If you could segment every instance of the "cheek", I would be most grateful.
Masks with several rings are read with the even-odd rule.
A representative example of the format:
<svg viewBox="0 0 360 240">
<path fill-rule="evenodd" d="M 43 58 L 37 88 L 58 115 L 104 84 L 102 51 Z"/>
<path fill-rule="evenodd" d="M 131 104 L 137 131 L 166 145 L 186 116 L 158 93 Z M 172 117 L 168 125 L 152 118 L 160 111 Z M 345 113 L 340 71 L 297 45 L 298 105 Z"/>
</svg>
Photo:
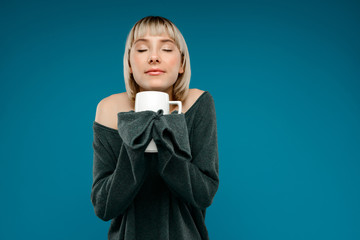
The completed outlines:
<svg viewBox="0 0 360 240">
<path fill-rule="evenodd" d="M 130 62 L 133 68 L 137 67 L 135 66 L 138 65 L 139 61 L 139 57 L 133 56 L 130 57 Z"/>
<path fill-rule="evenodd" d="M 140 56 L 135 54 L 130 54 L 130 63 L 132 68 L 135 69 L 136 69 L 143 60 L 143 57 Z"/>
<path fill-rule="evenodd" d="M 168 60 L 170 61 L 168 61 L 171 66 L 176 67 L 180 67 L 180 59 L 177 55 L 177 57 L 173 57 Z"/>
</svg>

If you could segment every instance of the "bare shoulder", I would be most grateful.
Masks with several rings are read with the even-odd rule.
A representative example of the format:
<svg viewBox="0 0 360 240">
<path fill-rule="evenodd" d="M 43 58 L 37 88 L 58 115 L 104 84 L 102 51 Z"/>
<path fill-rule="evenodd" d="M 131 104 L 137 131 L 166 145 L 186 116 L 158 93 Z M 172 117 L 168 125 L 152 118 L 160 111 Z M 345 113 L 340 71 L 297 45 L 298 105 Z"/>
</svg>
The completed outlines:
<svg viewBox="0 0 360 240">
<path fill-rule="evenodd" d="M 114 94 L 107 97 L 103 99 L 98 103 L 96 111 L 95 121 L 105 126 L 112 128 L 117 129 L 117 113 L 131 110 L 130 101 L 128 97 L 126 92 L 115 94 Z"/>
<path fill-rule="evenodd" d="M 189 89 L 189 92 L 186 98 L 183 102 L 183 108 L 182 112 L 184 113 L 191 108 L 191 107 L 197 100 L 205 91 L 199 89 L 193 88 L 194 89 Z"/>
<path fill-rule="evenodd" d="M 193 88 L 195 89 L 189 89 L 190 91 L 189 93 L 193 96 L 191 97 L 195 99 L 195 102 L 205 91 L 199 89 Z"/>
<path fill-rule="evenodd" d="M 189 93 L 187 99 L 186 99 L 190 104 L 191 105 L 196 102 L 196 101 L 205 91 L 199 89 L 193 88 L 194 89 L 189 89 Z"/>
</svg>

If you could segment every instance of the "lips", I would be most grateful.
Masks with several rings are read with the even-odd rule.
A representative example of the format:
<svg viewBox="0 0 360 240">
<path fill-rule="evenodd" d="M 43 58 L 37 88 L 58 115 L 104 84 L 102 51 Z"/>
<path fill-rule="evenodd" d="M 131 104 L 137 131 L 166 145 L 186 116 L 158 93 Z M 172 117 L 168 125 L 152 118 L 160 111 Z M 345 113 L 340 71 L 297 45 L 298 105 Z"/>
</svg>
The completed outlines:
<svg viewBox="0 0 360 240">
<path fill-rule="evenodd" d="M 146 74 L 154 76 L 160 75 L 164 73 L 165 72 L 159 71 L 150 71 L 146 73 Z"/>
<path fill-rule="evenodd" d="M 152 68 L 154 69 L 150 69 L 145 72 L 146 73 L 158 73 L 156 74 L 164 73 L 164 71 L 160 69 L 156 68 Z"/>
</svg>

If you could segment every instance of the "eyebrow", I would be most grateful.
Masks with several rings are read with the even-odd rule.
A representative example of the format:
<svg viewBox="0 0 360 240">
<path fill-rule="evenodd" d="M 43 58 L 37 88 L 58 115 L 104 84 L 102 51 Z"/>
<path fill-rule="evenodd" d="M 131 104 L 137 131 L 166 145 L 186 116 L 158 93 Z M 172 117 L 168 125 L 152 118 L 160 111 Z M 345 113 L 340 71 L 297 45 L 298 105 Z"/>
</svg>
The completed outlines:
<svg viewBox="0 0 360 240">
<path fill-rule="evenodd" d="M 141 39 L 137 39 L 134 43 L 135 44 L 140 41 L 150 42 L 149 41 L 148 39 L 140 38 Z M 160 42 L 168 42 L 175 43 L 173 40 L 169 39 L 161 39 Z"/>
</svg>

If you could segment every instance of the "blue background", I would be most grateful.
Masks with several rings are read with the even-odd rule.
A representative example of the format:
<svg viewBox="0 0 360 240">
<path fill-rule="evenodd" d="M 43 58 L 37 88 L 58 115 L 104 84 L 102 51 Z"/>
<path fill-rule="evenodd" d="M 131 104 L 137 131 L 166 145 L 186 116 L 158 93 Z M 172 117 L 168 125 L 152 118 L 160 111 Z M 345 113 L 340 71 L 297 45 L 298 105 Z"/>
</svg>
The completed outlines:
<svg viewBox="0 0 360 240">
<path fill-rule="evenodd" d="M 208 208 L 206 222 L 211 239 L 277 240 L 318 239 L 360 239 L 360 83 L 360 5 L 358 1 L 232 1 L 225 0 L 217 3 L 193 1 L 186 2 L 152 1 L 1 1 L 0 13 L 1 145 L 0 203 L 1 209 L 0 239 L 106 239 L 109 225 L 96 217 L 90 199 L 92 179 L 92 126 L 98 101 L 109 95 L 125 91 L 122 61 L 126 37 L 134 23 L 147 15 L 160 15 L 173 21 L 185 37 L 190 52 L 192 72 L 191 87 L 209 91 L 214 97 L 217 115 L 220 164 L 220 186 L 212 205 Z"/>
</svg>

